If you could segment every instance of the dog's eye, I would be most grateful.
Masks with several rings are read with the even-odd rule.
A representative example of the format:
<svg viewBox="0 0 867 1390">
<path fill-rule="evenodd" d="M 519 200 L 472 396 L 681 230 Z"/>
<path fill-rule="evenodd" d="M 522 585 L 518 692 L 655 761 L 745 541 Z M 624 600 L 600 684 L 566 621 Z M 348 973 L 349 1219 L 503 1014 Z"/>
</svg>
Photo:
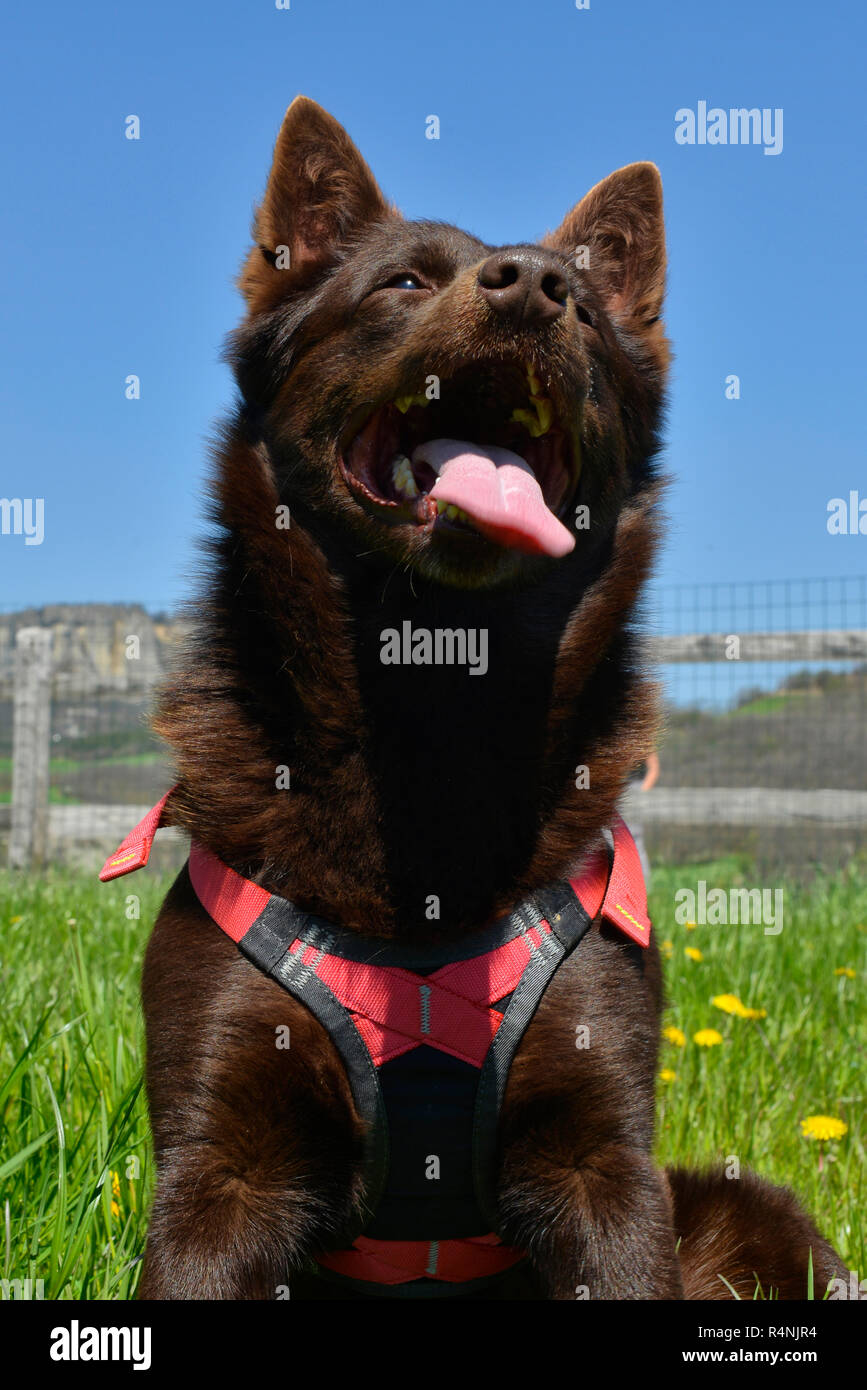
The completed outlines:
<svg viewBox="0 0 867 1390">
<path fill-rule="evenodd" d="M 379 288 L 392 288 L 404 290 L 417 290 L 425 288 L 421 282 L 414 274 L 407 272 L 399 272 Z"/>
<path fill-rule="evenodd" d="M 593 318 L 585 307 L 580 304 L 576 304 L 576 312 L 580 321 L 591 327 L 595 327 L 595 323 Z"/>
</svg>

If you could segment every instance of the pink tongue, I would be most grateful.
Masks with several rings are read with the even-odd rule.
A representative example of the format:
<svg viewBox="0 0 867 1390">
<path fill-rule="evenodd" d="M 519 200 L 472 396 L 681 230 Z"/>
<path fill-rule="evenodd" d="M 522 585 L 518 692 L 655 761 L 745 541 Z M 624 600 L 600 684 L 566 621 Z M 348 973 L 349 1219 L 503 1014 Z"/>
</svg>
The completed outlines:
<svg viewBox="0 0 867 1390">
<path fill-rule="evenodd" d="M 454 505 L 464 510 L 481 533 L 500 544 L 530 553 L 542 553 L 557 557 L 566 556 L 574 547 L 576 540 L 547 507 L 540 487 L 530 466 L 516 453 L 498 446 L 482 446 L 458 440 L 435 439 L 416 446 L 412 454 L 412 462 L 426 462 L 439 476 L 429 495 L 436 501 Z"/>
</svg>

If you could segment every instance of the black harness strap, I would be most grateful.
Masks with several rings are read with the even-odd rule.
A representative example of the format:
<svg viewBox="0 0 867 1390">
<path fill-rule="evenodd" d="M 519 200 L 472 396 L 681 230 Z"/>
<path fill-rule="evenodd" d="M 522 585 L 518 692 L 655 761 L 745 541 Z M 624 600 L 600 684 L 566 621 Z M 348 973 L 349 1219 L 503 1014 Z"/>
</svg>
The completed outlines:
<svg viewBox="0 0 867 1390">
<path fill-rule="evenodd" d="M 298 938 L 323 953 L 337 953 L 337 936 L 348 934 L 334 928 L 327 929 L 288 900 L 272 895 L 262 914 L 248 930 L 240 944 L 242 951 L 250 960 L 308 1008 L 323 1026 L 340 1054 L 346 1071 L 354 1101 L 364 1127 L 363 1188 L 367 1210 L 343 1236 L 349 1245 L 361 1233 L 374 1213 L 388 1174 L 388 1120 L 375 1066 L 350 1014 L 324 983 L 315 975 L 313 965 L 303 965 L 303 950 L 290 955 L 289 946 Z"/>
<path fill-rule="evenodd" d="M 541 934 L 541 945 L 534 949 L 531 961 L 512 995 L 485 1061 L 478 1086 L 473 1132 L 473 1165 L 474 1185 L 479 1205 L 492 1230 L 499 1234 L 499 1219 L 494 1185 L 499 1119 L 510 1069 L 517 1049 L 557 968 L 578 944 L 592 923 L 590 918 L 567 883 L 557 882 L 517 910 L 533 928 L 544 918 L 551 928 L 551 936 Z"/>
<path fill-rule="evenodd" d="M 349 1011 L 314 971 L 320 955 L 333 955 L 359 962 L 428 973 L 445 964 L 472 959 L 547 922 L 551 932 L 534 931 L 539 946 L 528 937 L 531 959 L 509 1000 L 479 1076 L 472 1126 L 472 1177 L 478 1207 L 490 1229 L 497 1233 L 498 1217 L 494 1185 L 499 1115 L 514 1054 L 557 968 L 582 938 L 592 923 L 568 882 L 557 882 L 521 904 L 509 916 L 456 943 L 435 947 L 389 942 L 363 936 L 309 915 L 275 894 L 241 940 L 241 950 L 256 965 L 307 1007 L 324 1026 L 343 1060 L 356 1108 L 364 1125 L 363 1185 L 366 1212 L 342 1238 L 349 1244 L 370 1225 L 386 1186 L 389 1169 L 389 1121 L 377 1069 Z M 308 948 L 290 953 L 288 948 L 297 938 Z M 309 964 L 303 962 L 309 948 L 320 954 Z M 454 1287 L 436 1285 L 438 1293 L 454 1293 Z M 427 1288 L 413 1291 L 413 1297 L 430 1292 Z"/>
</svg>

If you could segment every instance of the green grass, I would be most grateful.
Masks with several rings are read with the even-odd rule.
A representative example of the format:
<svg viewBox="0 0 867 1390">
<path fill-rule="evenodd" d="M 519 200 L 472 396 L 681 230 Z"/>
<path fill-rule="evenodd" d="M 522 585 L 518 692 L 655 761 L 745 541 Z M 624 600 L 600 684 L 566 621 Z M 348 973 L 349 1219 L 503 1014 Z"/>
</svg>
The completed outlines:
<svg viewBox="0 0 867 1390">
<path fill-rule="evenodd" d="M 0 1230 L 2 1279 L 42 1281 L 44 1298 L 128 1299 L 134 1295 L 152 1185 L 152 1165 L 140 1077 L 143 1057 L 138 978 L 144 942 L 169 880 L 153 872 L 102 886 L 90 875 L 58 870 L 32 879 L 0 872 L 0 948 L 3 1006 L 0 1022 L 0 1192 L 5 1230 Z M 672 942 L 667 968 L 670 1005 L 665 1021 L 686 1033 L 686 1047 L 664 1043 L 661 1065 L 676 1071 L 677 1080 L 660 1083 L 659 1160 L 687 1164 L 736 1160 L 795 1188 L 849 1265 L 867 1274 L 864 1247 L 864 955 L 867 944 L 867 882 L 855 869 L 786 891 L 786 922 L 780 936 L 765 936 L 760 927 L 700 927 L 690 932 L 674 922 L 674 892 L 703 878 L 712 886 L 727 886 L 740 878 L 736 862 L 655 870 L 651 903 L 658 939 Z M 841 1117 L 850 1127 L 841 1141 L 822 1143 L 802 1138 L 800 1120 L 815 1113 Z M 726 992 L 767 1011 L 767 1018 L 752 1022 L 723 1014 L 709 1001 Z M 696 1030 L 713 1027 L 725 1042 L 704 1050 L 691 1041 Z M 129 894 L 140 897 L 141 920 L 126 918 Z M 856 980 L 835 976 L 838 965 L 856 969 Z M 694 963 L 684 955 L 686 945 L 700 949 L 703 959 Z"/>
<path fill-rule="evenodd" d="M 772 714 L 791 709 L 795 697 L 787 695 L 775 694 L 770 694 L 754 699 L 727 712 L 728 717 L 736 717 L 746 714 L 752 715 L 765 714 Z"/>
<path fill-rule="evenodd" d="M 664 1025 L 679 1028 L 687 1039 L 684 1047 L 664 1040 L 659 1068 L 676 1072 L 676 1080 L 659 1082 L 657 1151 L 662 1162 L 739 1164 L 793 1188 L 849 1265 L 867 1275 L 865 1252 L 865 1117 L 867 1018 L 864 1005 L 865 955 L 867 948 L 867 873 L 863 865 L 798 884 L 764 880 L 730 862 L 654 869 L 650 907 L 659 942 L 665 942 L 668 1003 Z M 784 926 L 779 935 L 765 935 L 762 926 L 698 925 L 693 931 L 675 921 L 675 893 L 704 879 L 709 887 L 784 887 Z M 818 1141 L 803 1137 L 801 1121 L 816 1114 L 840 1118 L 849 1128 L 840 1141 Z M 765 1019 L 751 1020 L 724 1013 L 710 1001 L 725 994 L 733 994 L 746 1006 L 767 1010 Z M 723 1043 L 704 1048 L 693 1041 L 696 1031 L 716 1029 Z M 834 973 L 847 966 L 856 972 L 855 980 Z M 685 949 L 698 949 L 702 960 L 690 960 Z"/>
<path fill-rule="evenodd" d="M 49 759 L 49 768 L 52 775 L 76 773 L 84 770 L 91 771 L 96 767 L 128 767 L 151 766 L 165 759 L 159 752 L 144 752 L 134 754 L 82 759 L 74 759 L 66 757 L 54 757 Z M 0 757 L 0 773 L 11 776 L 12 768 L 12 757 Z"/>
<path fill-rule="evenodd" d="M 57 788 L 53 786 L 49 786 L 48 793 L 48 800 L 50 805 L 70 805 L 81 804 L 77 798 L 68 796 Z M 0 788 L 0 805 L 7 805 L 11 804 L 11 791 Z"/>
<path fill-rule="evenodd" d="M 0 1246 L 3 1279 L 40 1281 L 44 1298 L 126 1299 L 134 1296 L 152 1176 L 145 1111 L 141 1092 L 142 1030 L 138 991 L 140 962 L 148 927 L 169 884 L 156 874 L 102 886 L 93 875 L 56 871 L 30 878 L 0 872 L 0 948 L 4 1003 L 0 1025 L 0 1192 L 5 1208 L 5 1246 Z M 128 920 L 126 901 L 133 892 L 140 898 L 141 920 Z M 112 1176 L 118 1175 L 113 1211 Z"/>
<path fill-rule="evenodd" d="M 157 765 L 164 760 L 164 755 L 157 751 L 114 756 L 73 759 L 66 757 L 52 757 L 49 762 L 49 775 L 51 779 L 85 773 L 92 778 L 107 768 L 137 768 Z M 12 756 L 0 756 L 0 804 L 9 804 L 11 800 Z M 67 794 L 52 784 L 49 788 L 49 803 L 54 804 L 73 805 L 82 803 L 82 798 Z"/>
</svg>

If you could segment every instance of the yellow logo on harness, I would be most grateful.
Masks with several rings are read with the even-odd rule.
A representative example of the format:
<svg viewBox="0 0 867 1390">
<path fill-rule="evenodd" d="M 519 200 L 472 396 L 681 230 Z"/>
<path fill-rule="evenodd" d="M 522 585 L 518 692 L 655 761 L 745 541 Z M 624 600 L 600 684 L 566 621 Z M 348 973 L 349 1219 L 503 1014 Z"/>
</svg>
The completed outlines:
<svg viewBox="0 0 867 1390">
<path fill-rule="evenodd" d="M 622 913 L 624 917 L 628 919 L 638 930 L 643 932 L 647 929 L 643 924 L 638 921 L 625 909 L 619 904 L 615 904 L 617 910 Z"/>
</svg>

